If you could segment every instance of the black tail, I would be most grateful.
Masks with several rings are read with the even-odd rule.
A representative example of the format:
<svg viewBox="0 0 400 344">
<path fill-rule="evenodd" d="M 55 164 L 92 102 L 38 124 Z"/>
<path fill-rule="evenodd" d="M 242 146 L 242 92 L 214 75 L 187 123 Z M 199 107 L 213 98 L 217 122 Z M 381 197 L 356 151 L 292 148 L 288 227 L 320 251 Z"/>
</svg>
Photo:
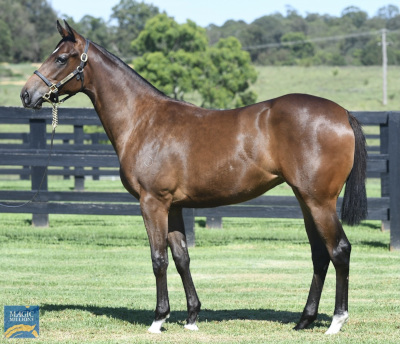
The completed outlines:
<svg viewBox="0 0 400 344">
<path fill-rule="evenodd" d="M 366 219 L 367 215 L 367 200 L 365 184 L 366 174 L 366 166 L 367 154 L 365 137 L 361 126 L 357 119 L 349 113 L 348 115 L 350 124 L 353 130 L 355 137 L 355 141 L 354 164 L 346 183 L 345 191 L 341 211 L 342 222 L 351 225 L 355 225 L 359 224 L 361 220 Z"/>
</svg>

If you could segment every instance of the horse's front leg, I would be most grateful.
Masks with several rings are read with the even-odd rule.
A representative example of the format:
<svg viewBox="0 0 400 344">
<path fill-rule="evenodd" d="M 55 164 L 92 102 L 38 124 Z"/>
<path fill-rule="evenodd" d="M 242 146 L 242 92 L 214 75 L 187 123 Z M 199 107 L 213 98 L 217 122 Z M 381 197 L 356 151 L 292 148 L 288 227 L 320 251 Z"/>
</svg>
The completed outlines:
<svg viewBox="0 0 400 344">
<path fill-rule="evenodd" d="M 190 260 L 187 245 L 184 225 L 182 213 L 182 208 L 177 208 L 171 207 L 169 214 L 169 226 L 168 241 L 178 273 L 180 274 L 183 284 L 186 296 L 187 302 L 188 316 L 186 325 L 184 327 L 189 330 L 198 330 L 196 323 L 197 317 L 200 310 L 201 304 L 197 295 L 190 271 Z"/>
<path fill-rule="evenodd" d="M 145 195 L 141 195 L 140 202 L 142 214 L 146 228 L 150 244 L 153 270 L 156 279 L 157 299 L 157 303 L 155 313 L 155 318 L 151 326 L 148 331 L 152 333 L 161 333 L 161 328 L 163 324 L 169 316 L 170 310 L 167 285 L 167 276 L 168 260 L 167 247 L 168 225 L 168 206 L 151 195 L 147 194 Z"/>
</svg>

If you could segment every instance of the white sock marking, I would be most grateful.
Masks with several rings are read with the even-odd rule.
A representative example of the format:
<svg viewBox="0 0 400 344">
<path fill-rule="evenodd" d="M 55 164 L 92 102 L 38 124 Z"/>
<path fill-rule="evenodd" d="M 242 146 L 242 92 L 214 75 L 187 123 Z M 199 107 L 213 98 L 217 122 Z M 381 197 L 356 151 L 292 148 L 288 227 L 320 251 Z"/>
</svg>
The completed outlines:
<svg viewBox="0 0 400 344">
<path fill-rule="evenodd" d="M 194 331 L 198 331 L 199 329 L 195 323 L 191 324 L 188 324 L 184 325 L 184 328 L 188 330 Z"/>
<path fill-rule="evenodd" d="M 157 334 L 161 333 L 161 328 L 163 324 L 169 317 L 169 314 L 166 318 L 159 320 L 154 320 L 151 326 L 148 330 L 148 332 L 152 333 Z"/>
<path fill-rule="evenodd" d="M 343 325 L 347 322 L 349 317 L 348 312 L 343 313 L 345 314 L 339 315 L 334 315 L 332 321 L 330 328 L 324 333 L 327 334 L 337 334 L 341 329 Z"/>
</svg>

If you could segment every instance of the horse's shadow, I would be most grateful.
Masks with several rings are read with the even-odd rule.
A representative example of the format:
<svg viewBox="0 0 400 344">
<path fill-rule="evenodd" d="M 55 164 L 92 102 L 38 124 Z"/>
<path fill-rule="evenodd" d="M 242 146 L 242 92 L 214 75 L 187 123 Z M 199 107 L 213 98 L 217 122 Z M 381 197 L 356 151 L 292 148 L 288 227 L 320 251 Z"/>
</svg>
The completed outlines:
<svg viewBox="0 0 400 344">
<path fill-rule="evenodd" d="M 247 309 L 225 310 L 213 310 L 205 309 L 200 312 L 199 316 L 198 323 L 207 322 L 219 322 L 233 320 L 249 320 L 275 322 L 285 324 L 296 323 L 300 318 L 301 312 L 280 311 L 269 309 Z M 144 325 L 150 325 L 154 318 L 154 311 L 148 310 L 136 310 L 123 307 L 118 308 L 108 307 L 102 307 L 86 305 L 65 305 L 45 304 L 40 306 L 41 315 L 47 312 L 58 312 L 66 310 L 77 310 L 89 312 L 97 316 L 106 316 L 110 318 L 117 319 L 133 324 Z M 168 323 L 184 324 L 188 313 L 184 311 L 172 311 Z M 319 314 L 317 320 L 309 328 L 326 326 L 325 322 L 332 318 L 325 314 Z"/>
</svg>

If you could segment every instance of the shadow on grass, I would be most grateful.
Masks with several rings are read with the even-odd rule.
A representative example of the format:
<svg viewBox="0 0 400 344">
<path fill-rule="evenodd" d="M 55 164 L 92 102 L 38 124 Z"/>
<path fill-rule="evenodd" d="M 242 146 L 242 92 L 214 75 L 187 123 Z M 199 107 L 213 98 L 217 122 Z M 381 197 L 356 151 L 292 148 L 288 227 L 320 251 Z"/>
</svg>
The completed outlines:
<svg viewBox="0 0 400 344">
<path fill-rule="evenodd" d="M 375 248 L 385 249 L 389 249 L 389 245 L 385 243 L 376 241 L 360 241 L 361 245 L 370 247 Z"/>
<path fill-rule="evenodd" d="M 198 322 L 200 324 L 204 322 L 220 322 L 234 320 L 247 320 L 277 322 L 284 324 L 288 324 L 293 323 L 293 327 L 301 317 L 301 312 L 280 311 L 268 309 L 261 309 L 215 310 L 205 309 L 200 312 Z M 45 304 L 40 306 L 41 316 L 47 312 L 59 312 L 67 310 L 75 310 L 89 312 L 97 316 L 106 316 L 110 318 L 117 319 L 133 324 L 146 325 L 150 326 L 154 318 L 154 311 L 148 310 L 135 310 L 124 307 L 117 308 L 79 305 L 63 305 Z M 168 322 L 184 325 L 186 322 L 187 313 L 184 311 L 172 311 Z M 325 314 L 319 314 L 317 320 L 309 328 L 315 328 L 327 326 L 325 322 L 329 322 L 332 318 Z"/>
</svg>

